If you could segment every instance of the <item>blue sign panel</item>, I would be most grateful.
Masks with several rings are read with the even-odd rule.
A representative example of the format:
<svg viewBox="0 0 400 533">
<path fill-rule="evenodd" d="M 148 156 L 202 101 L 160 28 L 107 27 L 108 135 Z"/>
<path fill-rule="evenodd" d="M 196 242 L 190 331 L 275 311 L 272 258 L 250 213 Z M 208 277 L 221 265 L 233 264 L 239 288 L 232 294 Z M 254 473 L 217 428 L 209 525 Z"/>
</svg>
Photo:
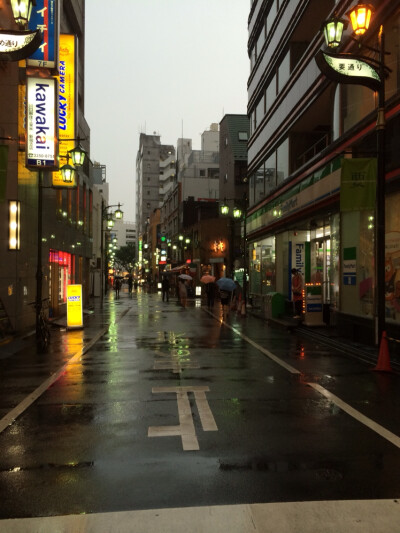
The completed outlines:
<svg viewBox="0 0 400 533">
<path fill-rule="evenodd" d="M 34 30 L 39 29 L 42 33 L 43 41 L 36 52 L 29 58 L 27 62 L 29 66 L 33 66 L 50 69 L 56 68 L 57 64 L 59 27 L 58 20 L 58 0 L 36 0 L 36 6 L 33 6 L 31 16 L 29 23 L 29 28 Z"/>
<path fill-rule="evenodd" d="M 356 275 L 354 274 L 348 274 L 344 273 L 343 276 L 343 281 L 344 285 L 356 285 Z"/>
</svg>

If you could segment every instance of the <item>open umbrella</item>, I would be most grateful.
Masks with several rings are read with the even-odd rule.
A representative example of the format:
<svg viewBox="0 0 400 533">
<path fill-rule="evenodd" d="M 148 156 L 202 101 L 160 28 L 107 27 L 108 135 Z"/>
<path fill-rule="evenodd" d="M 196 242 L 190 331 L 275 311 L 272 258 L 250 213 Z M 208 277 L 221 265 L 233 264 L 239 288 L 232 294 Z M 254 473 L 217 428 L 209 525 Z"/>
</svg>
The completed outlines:
<svg viewBox="0 0 400 533">
<path fill-rule="evenodd" d="M 220 290 L 228 291 L 232 291 L 235 290 L 236 286 L 235 281 L 230 278 L 223 277 L 223 278 L 218 279 L 216 283 L 218 286 Z"/>
<path fill-rule="evenodd" d="M 206 284 L 210 283 L 215 281 L 216 277 L 208 274 L 204 274 L 200 279 L 200 282 L 202 282 Z"/>
<path fill-rule="evenodd" d="M 185 274 L 181 274 L 177 277 L 184 280 L 192 280 L 192 277 L 189 275 Z"/>
</svg>

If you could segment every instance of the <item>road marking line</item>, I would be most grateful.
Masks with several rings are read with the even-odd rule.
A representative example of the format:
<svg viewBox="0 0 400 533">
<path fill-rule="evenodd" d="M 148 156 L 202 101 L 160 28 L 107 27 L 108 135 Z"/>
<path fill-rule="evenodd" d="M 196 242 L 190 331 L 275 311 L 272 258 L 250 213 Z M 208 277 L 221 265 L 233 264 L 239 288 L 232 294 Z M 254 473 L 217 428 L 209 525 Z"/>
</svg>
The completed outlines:
<svg viewBox="0 0 400 533">
<path fill-rule="evenodd" d="M 189 392 L 193 393 L 198 410 L 201 423 L 204 431 L 218 431 L 218 429 L 207 400 L 205 393 L 211 390 L 206 386 L 196 386 L 192 387 L 189 386 L 185 387 L 153 387 L 152 393 L 176 393 L 177 398 L 179 426 L 152 426 L 148 428 L 148 437 L 177 436 L 181 436 L 183 451 L 196 451 L 200 449 L 195 430 L 193 418 L 188 395 Z"/>
<path fill-rule="evenodd" d="M 18 417 L 29 407 L 51 386 L 57 381 L 66 370 L 68 366 L 78 361 L 108 330 L 111 324 L 109 326 L 105 327 L 92 339 L 79 351 L 75 354 L 61 367 L 48 378 L 6 415 L 0 420 L 0 434 L 8 427 L 13 424 Z M 122 313 L 116 322 L 122 319 L 129 310 L 129 309 Z"/>
<path fill-rule="evenodd" d="M 335 395 L 326 389 L 315 383 L 308 383 L 306 384 L 313 388 L 326 398 L 334 403 L 342 410 L 358 421 L 366 426 L 382 437 L 390 442 L 400 449 L 400 438 L 382 426 L 372 420 L 355 409 Z"/>
<path fill-rule="evenodd" d="M 367 417 L 357 410 L 353 408 L 348 404 L 318 384 L 310 382 L 303 382 L 334 403 L 341 409 L 359 422 L 363 424 L 383 438 L 387 440 L 400 449 L 400 437 L 399 437 L 371 419 Z M 290 365 L 289 365 L 242 333 L 237 329 L 224 321 L 221 322 L 233 331 L 246 341 L 263 353 L 278 364 L 293 374 L 300 374 L 302 373 Z M 219 321 L 221 321 L 218 316 L 208 310 L 204 310 Z"/>
<path fill-rule="evenodd" d="M 301 372 L 285 362 L 281 359 L 242 333 L 240 331 L 223 320 L 222 319 L 222 323 L 227 327 L 233 331 L 238 335 L 244 340 L 253 346 L 279 365 L 287 370 L 293 374 L 301 374 Z M 209 314 L 221 322 L 220 317 L 208 310 L 204 310 Z"/>
</svg>

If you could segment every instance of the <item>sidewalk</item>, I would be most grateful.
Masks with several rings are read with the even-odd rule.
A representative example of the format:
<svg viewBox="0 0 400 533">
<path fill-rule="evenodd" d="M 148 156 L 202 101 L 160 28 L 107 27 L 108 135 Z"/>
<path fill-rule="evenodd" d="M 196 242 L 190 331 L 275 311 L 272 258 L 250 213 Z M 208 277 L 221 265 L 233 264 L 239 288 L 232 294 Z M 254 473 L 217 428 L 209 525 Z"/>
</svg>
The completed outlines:
<svg viewBox="0 0 400 533">
<path fill-rule="evenodd" d="M 280 318 L 272 318 L 266 319 L 256 312 L 252 313 L 251 308 L 246 311 L 247 313 L 259 319 L 267 322 L 271 325 L 293 331 L 298 335 L 310 338 L 329 347 L 351 356 L 375 365 L 377 362 L 379 354 L 379 347 L 355 342 L 341 336 L 339 331 L 334 327 L 312 327 L 303 325 L 300 320 L 289 316 L 285 316 Z M 400 371 L 400 360 L 395 350 L 394 341 L 388 340 L 389 352 L 391 360 L 391 365 L 394 370 Z"/>
</svg>

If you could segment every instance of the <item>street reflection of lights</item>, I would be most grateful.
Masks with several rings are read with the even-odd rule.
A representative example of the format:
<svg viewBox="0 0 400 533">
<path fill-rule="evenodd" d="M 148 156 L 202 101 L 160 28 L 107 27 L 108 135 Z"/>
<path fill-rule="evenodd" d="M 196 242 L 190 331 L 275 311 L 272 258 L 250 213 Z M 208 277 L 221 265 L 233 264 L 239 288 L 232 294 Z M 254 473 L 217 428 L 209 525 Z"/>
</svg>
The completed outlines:
<svg viewBox="0 0 400 533">
<path fill-rule="evenodd" d="M 20 467 L 15 467 L 9 470 L 9 471 L 14 473 L 15 472 L 19 472 L 23 469 Z"/>
</svg>

